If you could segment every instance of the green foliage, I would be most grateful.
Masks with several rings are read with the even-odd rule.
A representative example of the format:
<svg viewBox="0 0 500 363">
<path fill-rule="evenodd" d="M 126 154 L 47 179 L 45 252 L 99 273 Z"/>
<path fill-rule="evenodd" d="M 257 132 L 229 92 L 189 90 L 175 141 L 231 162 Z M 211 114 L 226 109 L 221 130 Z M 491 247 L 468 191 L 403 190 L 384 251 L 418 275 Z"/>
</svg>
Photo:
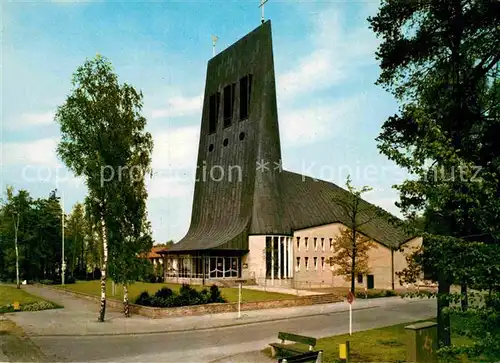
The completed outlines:
<svg viewBox="0 0 500 363">
<path fill-rule="evenodd" d="M 0 280 L 15 280 L 15 267 L 16 259 L 14 241 L 14 227 L 12 219 L 13 212 L 19 213 L 19 227 L 18 236 L 20 280 L 37 281 L 44 279 L 56 279 L 60 275 L 62 251 L 61 220 L 62 212 L 59 199 L 53 190 L 47 198 L 33 199 L 26 190 L 19 190 L 16 195 L 12 189 L 0 210 Z M 66 242 L 65 251 L 72 249 L 72 240 Z"/>
<path fill-rule="evenodd" d="M 147 194 L 144 177 L 152 171 L 150 167 L 153 142 L 151 134 L 145 131 L 146 120 L 141 114 L 143 103 L 143 95 L 126 83 L 120 84 L 111 63 L 99 54 L 94 59 L 88 60 L 74 72 L 72 83 L 73 87 L 64 104 L 58 107 L 55 118 L 60 126 L 62 137 L 57 149 L 58 154 L 69 169 L 77 175 L 85 178 L 89 194 L 86 203 L 89 209 L 93 224 L 101 227 L 97 232 L 104 239 L 102 244 L 108 255 L 109 265 L 103 260 L 103 273 L 117 283 L 127 285 L 134 282 L 144 271 L 144 260 L 138 257 L 152 248 L 151 228 L 147 218 L 146 204 Z M 102 308 L 100 320 L 104 318 Z"/>
<path fill-rule="evenodd" d="M 409 2 L 405 0 L 383 0 L 376 16 L 369 18 L 370 26 L 382 41 L 376 54 L 380 63 L 381 73 L 377 83 L 392 93 L 400 103 L 399 113 L 386 119 L 378 139 L 380 151 L 413 176 L 396 187 L 400 193 L 399 207 L 408 218 L 412 233 L 424 234 L 424 248 L 413 255 L 425 271 L 432 271 L 434 279 L 438 279 L 441 292 L 438 296 L 439 338 L 442 345 L 450 345 L 448 324 L 444 313 L 450 284 L 455 283 L 496 285 L 493 276 L 498 273 L 497 265 L 484 251 L 500 241 L 500 168 L 500 144 L 497 135 L 500 130 L 500 80 L 499 76 L 500 46 L 498 27 L 500 20 L 500 3 L 496 1 L 462 0 L 448 2 L 435 0 Z M 409 270 L 401 277 L 410 280 L 414 277 Z"/>
<path fill-rule="evenodd" d="M 177 294 L 170 289 L 165 287 L 157 291 L 154 296 L 150 296 L 148 292 L 143 292 L 136 298 L 135 303 L 143 306 L 162 307 L 164 308 L 169 307 L 176 307 L 194 305 L 199 305 L 213 303 L 225 303 L 227 302 L 222 296 L 217 286 L 213 284 L 210 288 L 210 291 L 203 289 L 199 291 L 187 284 L 183 284 Z"/>
<path fill-rule="evenodd" d="M 164 298 L 168 298 L 172 296 L 173 295 L 173 291 L 169 288 L 167 287 L 163 287 L 155 293 L 156 298 L 157 297 Z"/>
<path fill-rule="evenodd" d="M 22 312 L 23 311 L 37 311 L 49 309 L 58 308 L 59 306 L 51 302 L 47 301 L 40 301 L 32 303 L 23 305 L 21 307 Z"/>
<path fill-rule="evenodd" d="M 148 306 L 150 306 L 151 301 L 151 297 L 147 291 L 145 291 L 141 293 L 140 294 L 135 300 L 135 303 L 139 305 Z"/>
</svg>

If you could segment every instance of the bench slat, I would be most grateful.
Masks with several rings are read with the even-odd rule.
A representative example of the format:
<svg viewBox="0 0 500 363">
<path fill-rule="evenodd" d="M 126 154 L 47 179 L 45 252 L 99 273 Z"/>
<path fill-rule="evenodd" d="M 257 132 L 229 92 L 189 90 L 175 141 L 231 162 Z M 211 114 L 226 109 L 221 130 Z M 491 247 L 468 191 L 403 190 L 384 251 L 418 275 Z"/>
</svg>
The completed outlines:
<svg viewBox="0 0 500 363">
<path fill-rule="evenodd" d="M 285 350 L 290 351 L 296 353 L 303 353 L 306 352 L 302 349 L 295 347 L 294 347 L 291 345 L 282 344 L 278 343 L 271 343 L 270 346 L 277 348 L 280 350 Z"/>
<path fill-rule="evenodd" d="M 316 351 L 318 352 L 308 352 L 290 357 L 284 358 L 279 360 L 279 362 L 283 362 L 284 360 L 288 363 L 300 363 L 313 362 L 317 362 L 321 351 Z"/>
<path fill-rule="evenodd" d="M 308 345 L 314 347 L 316 344 L 316 338 L 312 337 L 303 336 L 295 334 L 283 332 L 279 332 L 278 337 L 281 340 L 292 341 Z"/>
</svg>

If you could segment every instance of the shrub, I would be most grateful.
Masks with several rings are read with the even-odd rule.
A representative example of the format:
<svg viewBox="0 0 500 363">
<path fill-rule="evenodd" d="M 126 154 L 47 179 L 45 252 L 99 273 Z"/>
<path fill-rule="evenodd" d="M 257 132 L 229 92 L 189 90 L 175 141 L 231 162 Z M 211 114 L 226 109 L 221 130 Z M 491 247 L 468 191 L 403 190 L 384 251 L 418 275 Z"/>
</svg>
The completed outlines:
<svg viewBox="0 0 500 363">
<path fill-rule="evenodd" d="M 144 291 L 136 298 L 135 303 L 136 304 L 146 306 L 150 306 L 151 304 L 151 297 L 147 291 Z"/>
<path fill-rule="evenodd" d="M 163 287 L 155 293 L 155 294 L 156 297 L 165 298 L 163 299 L 171 297 L 173 295 L 173 291 L 169 288 L 167 287 Z"/>
<path fill-rule="evenodd" d="M 397 296 L 397 293 L 393 290 L 385 290 L 382 292 L 382 296 L 387 297 Z"/>
<path fill-rule="evenodd" d="M 35 302 L 27 304 L 22 305 L 21 308 L 22 311 L 38 311 L 43 310 L 56 308 L 58 306 L 53 303 L 48 301 L 37 301 L 39 302 Z"/>
<path fill-rule="evenodd" d="M 225 303 L 226 301 L 222 296 L 220 291 L 218 287 L 215 284 L 210 287 L 210 293 L 209 302 L 212 303 Z"/>
<path fill-rule="evenodd" d="M 223 303 L 227 301 L 222 296 L 217 286 L 212 286 L 209 292 L 206 288 L 199 292 L 188 284 L 183 284 L 180 289 L 178 294 L 174 293 L 171 289 L 164 287 L 157 291 L 154 296 L 150 296 L 146 291 L 140 294 L 135 303 L 143 306 L 162 307 L 174 307 L 205 304 L 215 302 Z"/>
</svg>

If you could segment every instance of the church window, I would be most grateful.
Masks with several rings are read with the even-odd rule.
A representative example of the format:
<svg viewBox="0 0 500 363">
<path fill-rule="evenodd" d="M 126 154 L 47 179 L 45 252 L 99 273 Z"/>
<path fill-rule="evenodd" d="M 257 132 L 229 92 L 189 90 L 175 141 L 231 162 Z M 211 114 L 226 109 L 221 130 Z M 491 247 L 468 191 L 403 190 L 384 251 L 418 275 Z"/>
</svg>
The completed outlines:
<svg viewBox="0 0 500 363">
<path fill-rule="evenodd" d="M 307 271 L 309 268 L 309 257 L 305 257 L 305 265 Z"/>
<path fill-rule="evenodd" d="M 316 257 L 314 257 L 314 269 L 317 270 L 318 266 L 318 258 Z"/>
<path fill-rule="evenodd" d="M 216 92 L 209 97 L 209 134 L 215 133 L 216 132 L 218 116 L 219 115 L 220 99 L 220 92 Z"/>
<path fill-rule="evenodd" d="M 210 144 L 208 150 L 210 152 L 212 152 L 214 149 L 214 145 L 212 144 Z"/>
<path fill-rule="evenodd" d="M 358 272 L 357 278 L 357 282 L 361 284 L 362 282 L 363 284 L 363 274 L 359 273 Z"/>
<path fill-rule="evenodd" d="M 308 237 L 305 237 L 305 248 L 307 252 L 308 250 Z"/>
<path fill-rule="evenodd" d="M 318 238 L 314 237 L 314 250 L 317 251 L 317 239 Z"/>
<path fill-rule="evenodd" d="M 248 75 L 240 79 L 240 120 L 244 120 L 244 119 L 248 118 L 249 114 L 250 106 L 251 86 L 252 80 L 252 75 Z"/>
<path fill-rule="evenodd" d="M 224 124 L 224 128 L 231 126 L 231 124 L 233 116 L 234 102 L 235 85 L 234 83 L 225 87 L 224 88 L 223 93 L 224 101 L 223 114 Z"/>
<path fill-rule="evenodd" d="M 243 141 L 245 137 L 245 133 L 243 132 L 242 131 L 239 135 L 239 140 L 242 141 Z"/>
<path fill-rule="evenodd" d="M 228 144 L 228 140 L 226 137 L 223 141 L 223 145 L 225 148 Z"/>
<path fill-rule="evenodd" d="M 297 265 L 296 268 L 297 271 L 300 271 L 300 257 L 297 257 L 296 260 Z"/>
<path fill-rule="evenodd" d="M 300 237 L 296 237 L 297 241 L 297 250 L 300 251 Z"/>
</svg>

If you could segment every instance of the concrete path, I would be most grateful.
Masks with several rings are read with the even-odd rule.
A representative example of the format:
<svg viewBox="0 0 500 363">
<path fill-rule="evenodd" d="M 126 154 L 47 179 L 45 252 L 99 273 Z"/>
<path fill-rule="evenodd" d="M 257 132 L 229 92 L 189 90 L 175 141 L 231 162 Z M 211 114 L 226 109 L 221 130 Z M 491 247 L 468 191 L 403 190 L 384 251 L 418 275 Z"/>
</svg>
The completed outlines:
<svg viewBox="0 0 500 363">
<path fill-rule="evenodd" d="M 55 336 L 116 335 L 191 331 L 258 323 L 263 322 L 286 320 L 293 317 L 300 317 L 326 314 L 348 310 L 348 304 L 344 302 L 309 306 L 274 309 L 267 309 L 242 312 L 240 319 L 236 313 L 226 313 L 209 315 L 177 317 L 153 319 L 137 315 L 126 318 L 118 311 L 107 311 L 105 323 L 97 323 L 98 309 L 98 304 L 87 300 L 71 296 L 46 287 L 29 285 L 23 287 L 26 291 L 57 303 L 64 305 L 64 309 L 55 309 L 36 312 L 23 312 L 9 314 L 9 318 L 21 326 L 29 336 Z M 354 310 L 378 307 L 406 305 L 410 301 L 397 297 L 362 300 L 356 300 L 353 306 Z"/>
</svg>

